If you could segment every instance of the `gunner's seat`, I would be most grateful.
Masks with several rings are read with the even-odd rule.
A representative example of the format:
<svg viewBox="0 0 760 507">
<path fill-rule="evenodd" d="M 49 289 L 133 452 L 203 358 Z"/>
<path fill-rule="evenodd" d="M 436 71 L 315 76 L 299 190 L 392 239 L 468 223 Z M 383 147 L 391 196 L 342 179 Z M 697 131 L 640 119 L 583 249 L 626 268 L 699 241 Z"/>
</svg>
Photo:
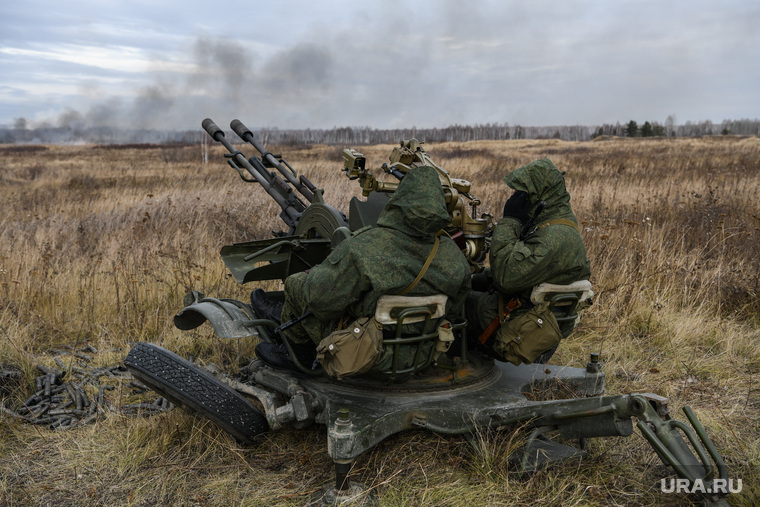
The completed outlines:
<svg viewBox="0 0 760 507">
<path fill-rule="evenodd" d="M 374 318 L 383 327 L 383 352 L 378 360 L 368 373 L 361 376 L 365 378 L 373 378 L 395 383 L 403 382 L 414 374 L 431 366 L 440 354 L 447 351 L 454 339 L 454 332 L 464 328 L 466 324 L 464 320 L 452 323 L 443 318 L 446 311 L 447 295 L 437 294 L 430 296 L 411 296 L 385 295 L 379 298 Z"/>
<path fill-rule="evenodd" d="M 531 293 L 530 300 L 532 304 L 536 305 L 549 301 L 549 307 L 554 314 L 560 329 L 562 338 L 565 338 L 571 334 L 580 319 L 579 310 L 591 304 L 593 294 L 591 282 L 587 280 L 580 280 L 567 285 L 562 285 L 543 283 L 534 287 Z"/>
</svg>

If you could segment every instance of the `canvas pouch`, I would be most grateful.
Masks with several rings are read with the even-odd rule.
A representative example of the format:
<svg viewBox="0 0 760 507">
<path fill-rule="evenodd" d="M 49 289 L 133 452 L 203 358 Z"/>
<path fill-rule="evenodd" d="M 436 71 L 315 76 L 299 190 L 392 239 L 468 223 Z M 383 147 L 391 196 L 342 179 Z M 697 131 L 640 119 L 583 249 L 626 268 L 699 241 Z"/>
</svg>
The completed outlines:
<svg viewBox="0 0 760 507">
<path fill-rule="evenodd" d="M 521 314 L 501 324 L 496 334 L 494 346 L 495 351 L 506 360 L 516 365 L 523 363 L 530 364 L 542 353 L 558 344 L 561 339 L 561 333 L 555 316 L 549 308 L 549 303 L 542 303 Z"/>
<path fill-rule="evenodd" d="M 346 328 L 334 331 L 320 342 L 317 347 L 317 359 L 326 372 L 331 376 L 340 379 L 344 377 L 356 375 L 369 371 L 381 356 L 383 349 L 383 339 L 382 326 L 372 317 L 361 317 L 349 324 Z"/>
</svg>

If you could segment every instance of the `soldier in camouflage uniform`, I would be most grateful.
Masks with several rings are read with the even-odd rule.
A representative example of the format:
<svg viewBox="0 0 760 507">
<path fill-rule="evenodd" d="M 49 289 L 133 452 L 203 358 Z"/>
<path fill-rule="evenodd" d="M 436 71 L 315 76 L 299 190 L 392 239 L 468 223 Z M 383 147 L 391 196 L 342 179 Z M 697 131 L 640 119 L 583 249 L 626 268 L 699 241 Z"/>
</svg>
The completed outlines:
<svg viewBox="0 0 760 507">
<path fill-rule="evenodd" d="M 436 233 L 449 224 L 450 220 L 438 174 L 433 167 L 419 167 L 407 173 L 379 216 L 376 227 L 362 229 L 344 241 L 320 264 L 309 271 L 291 275 L 285 281 L 285 302 L 280 320 L 284 323 L 309 311 L 314 314 L 284 331 L 288 339 L 301 350 L 310 350 L 337 327 L 340 322 L 374 315 L 379 296 L 398 294 L 415 280 L 432 249 Z M 470 285 L 470 269 L 468 263 L 452 239 L 442 233 L 438 249 L 423 277 L 406 296 L 423 296 L 442 294 L 448 296 L 446 318 L 453 320 L 462 310 Z M 256 352 L 266 360 L 278 353 L 270 344 L 261 344 Z"/>
<path fill-rule="evenodd" d="M 590 264 L 578 227 L 578 222 L 570 206 L 570 196 L 566 189 L 563 175 L 549 159 L 541 159 L 516 169 L 504 178 L 505 183 L 515 191 L 505 204 L 503 217 L 498 223 L 493 234 L 490 255 L 490 267 L 473 277 L 473 292 L 467 297 L 466 312 L 469 325 L 469 336 L 477 339 L 498 315 L 499 297 L 506 301 L 518 297 L 522 305 L 510 315 L 515 318 L 532 306 L 529 299 L 532 288 L 542 282 L 564 285 L 581 280 L 588 280 L 590 273 Z M 555 347 L 538 357 L 535 362 L 546 362 L 554 351 Z M 533 219 L 541 201 L 547 203 L 541 212 Z M 522 230 L 530 220 L 533 225 L 526 231 Z M 486 345 L 491 345 L 494 339 L 492 335 Z"/>
</svg>

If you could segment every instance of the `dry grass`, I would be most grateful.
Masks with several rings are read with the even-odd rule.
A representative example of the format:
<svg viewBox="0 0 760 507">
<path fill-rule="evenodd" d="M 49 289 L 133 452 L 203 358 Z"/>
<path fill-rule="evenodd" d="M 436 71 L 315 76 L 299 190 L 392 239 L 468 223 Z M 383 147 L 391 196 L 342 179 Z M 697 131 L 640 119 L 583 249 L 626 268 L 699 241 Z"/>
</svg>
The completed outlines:
<svg viewBox="0 0 760 507">
<path fill-rule="evenodd" d="M 564 170 L 591 259 L 597 299 L 575 334 L 560 347 L 554 362 L 583 366 L 590 351 L 602 352 L 610 393 L 653 392 L 669 397 L 673 414 L 684 405 L 692 405 L 726 459 L 731 477 L 743 479 L 744 492 L 733 499 L 734 505 L 754 505 L 760 494 L 760 378 L 760 301 L 757 296 L 760 283 L 760 139 L 730 137 L 693 139 L 599 139 L 593 142 L 533 141 L 446 143 L 426 146 L 432 157 L 456 176 L 474 181 L 473 192 L 495 213 L 507 197 L 500 179 L 510 170 L 537 158 L 548 157 Z M 172 327 L 171 317 L 181 306 L 181 297 L 193 287 L 207 294 L 245 299 L 252 287 L 238 287 L 216 255 L 221 245 L 263 237 L 280 228 L 275 207 L 261 191 L 239 180 L 214 147 L 209 165 L 202 165 L 200 146 L 102 148 L 104 147 L 0 147 L 0 363 L 23 369 L 26 383 L 3 402 L 15 407 L 33 391 L 34 364 L 54 365 L 51 347 L 94 345 L 99 351 L 93 365 L 120 363 L 134 341 L 150 341 L 233 371 L 252 354 L 253 342 L 218 340 L 208 326 L 185 334 Z M 311 493 L 333 478 L 324 428 L 270 433 L 258 446 L 243 449 L 213 425 L 179 410 L 148 418 L 112 414 L 91 425 L 60 433 L 0 418 L 0 505 L 302 505 Z M 380 492 L 383 505 L 609 505 L 685 504 L 686 497 L 659 493 L 659 479 L 668 475 L 642 437 L 594 440 L 588 460 L 549 468 L 524 479 L 514 475 L 505 458 L 525 434 L 519 431 L 477 435 L 482 445 L 473 447 L 462 439 L 416 431 L 394 436 L 356 460 L 354 478 Z M 340 147 L 313 146 L 286 150 L 288 161 L 326 190 L 327 201 L 344 210 L 358 188 L 341 174 Z M 361 148 L 374 168 L 387 159 L 391 145 Z"/>
</svg>

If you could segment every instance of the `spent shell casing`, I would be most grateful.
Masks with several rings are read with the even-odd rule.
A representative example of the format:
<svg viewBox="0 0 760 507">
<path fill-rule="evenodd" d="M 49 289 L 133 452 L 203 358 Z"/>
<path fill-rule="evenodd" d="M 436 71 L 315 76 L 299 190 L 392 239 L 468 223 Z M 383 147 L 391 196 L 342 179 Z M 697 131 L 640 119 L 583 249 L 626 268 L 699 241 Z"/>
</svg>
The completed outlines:
<svg viewBox="0 0 760 507">
<path fill-rule="evenodd" d="M 40 407 L 38 411 L 33 412 L 33 414 L 35 418 L 39 418 L 41 416 L 46 414 L 51 408 L 51 404 L 48 402 L 44 402 L 37 406 Z"/>
<path fill-rule="evenodd" d="M 86 411 L 73 409 L 54 409 L 56 410 L 51 410 L 47 413 L 51 416 L 62 416 L 83 417 L 89 415 Z"/>
<path fill-rule="evenodd" d="M 22 405 L 17 411 L 17 413 L 22 414 L 33 414 L 37 411 L 41 409 L 41 408 L 46 402 L 40 402 L 33 404 L 28 405 L 26 404 Z"/>
<path fill-rule="evenodd" d="M 35 364 L 36 368 L 46 376 L 52 373 L 52 369 L 43 365 L 39 364 Z"/>
<path fill-rule="evenodd" d="M 129 404 L 123 405 L 122 408 L 128 410 L 134 410 L 143 409 L 150 410 L 158 408 L 153 404 L 147 403 L 142 402 L 144 403 Z"/>
<path fill-rule="evenodd" d="M 98 407 L 97 394 L 93 399 L 89 406 L 88 411 L 89 414 L 95 414 L 97 411 Z"/>
<path fill-rule="evenodd" d="M 132 374 L 122 365 L 117 365 L 110 367 L 109 370 L 110 371 L 117 376 L 121 375 L 124 376 L 129 376 Z"/>
<path fill-rule="evenodd" d="M 58 419 L 57 415 L 56 417 L 49 417 L 37 419 L 33 420 L 32 423 L 36 425 L 44 425 L 49 424 L 54 422 Z"/>
<path fill-rule="evenodd" d="M 61 418 L 61 423 L 54 429 L 58 430 L 62 430 L 67 429 L 71 426 L 72 422 L 72 421 L 76 421 L 76 419 L 67 418 L 63 418 L 62 420 Z"/>
<path fill-rule="evenodd" d="M 42 401 L 41 395 L 40 397 L 38 393 L 36 393 L 30 397 L 26 400 L 23 403 L 24 406 L 30 406 L 38 404 Z"/>
<path fill-rule="evenodd" d="M 143 391 L 148 390 L 148 389 L 145 385 L 140 382 L 136 380 L 133 380 L 129 382 L 128 386 L 132 387 L 135 389 Z"/>
<path fill-rule="evenodd" d="M 0 406 L 0 413 L 2 413 L 12 417 L 26 421 L 30 421 L 32 420 L 15 412 L 1 405 Z"/>
<path fill-rule="evenodd" d="M 93 346 L 89 344 L 85 346 L 83 350 L 89 351 L 90 352 L 94 354 L 98 354 L 98 350 Z"/>
<path fill-rule="evenodd" d="M 53 358 L 54 361 L 61 370 L 65 370 L 67 369 L 65 365 L 62 360 L 58 357 L 57 356 Z"/>
<path fill-rule="evenodd" d="M 68 395 L 71 400 L 75 400 L 76 398 L 76 393 L 73 386 L 69 383 L 68 383 L 64 385 L 64 387 Z"/>
<path fill-rule="evenodd" d="M 61 416 L 56 416 L 56 420 L 49 426 L 50 429 L 54 429 L 62 424 L 64 420 L 68 420 L 69 419 Z"/>
<path fill-rule="evenodd" d="M 84 407 L 89 407 L 90 405 L 90 401 L 83 387 L 77 385 L 77 389 L 80 394 L 83 404 Z"/>
<path fill-rule="evenodd" d="M 92 414 L 85 418 L 80 421 L 80 425 L 88 424 L 96 420 L 98 416 L 98 414 Z"/>
<path fill-rule="evenodd" d="M 93 404 L 95 407 L 94 411 L 106 410 L 105 403 L 105 399 L 104 394 L 105 390 L 105 386 L 101 386 L 95 399 Z"/>
<path fill-rule="evenodd" d="M 74 365 L 71 369 L 72 371 L 81 375 L 85 375 L 92 376 L 92 370 L 82 368 L 78 366 Z"/>
<path fill-rule="evenodd" d="M 19 408 L 16 411 L 21 414 L 30 412 L 39 406 L 43 401 L 35 396 L 33 396 L 23 402 Z"/>
<path fill-rule="evenodd" d="M 73 389 L 75 396 L 75 403 L 77 410 L 81 410 L 85 406 L 84 405 L 79 388 L 73 387 Z"/>
<path fill-rule="evenodd" d="M 66 389 L 65 390 L 65 385 L 58 385 L 60 386 L 56 386 L 52 387 L 51 392 L 51 394 L 55 395 L 58 394 L 63 393 Z"/>
</svg>

